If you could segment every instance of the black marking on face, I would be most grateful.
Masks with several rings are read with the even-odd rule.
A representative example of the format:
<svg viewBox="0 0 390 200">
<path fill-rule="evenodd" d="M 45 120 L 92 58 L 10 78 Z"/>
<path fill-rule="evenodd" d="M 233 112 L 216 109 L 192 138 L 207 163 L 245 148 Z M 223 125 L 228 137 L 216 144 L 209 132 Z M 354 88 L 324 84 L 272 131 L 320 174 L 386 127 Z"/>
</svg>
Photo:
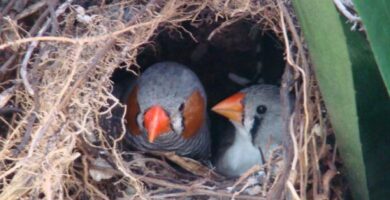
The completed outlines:
<svg viewBox="0 0 390 200">
<path fill-rule="evenodd" d="M 243 108 L 242 117 L 241 119 L 241 123 L 244 127 L 245 117 L 245 106 L 244 101 L 245 97 L 239 102 L 242 104 Z"/>
<path fill-rule="evenodd" d="M 182 114 L 183 113 L 184 107 L 184 103 L 183 103 L 179 106 L 179 110 Z"/>
<path fill-rule="evenodd" d="M 184 102 L 180 104 L 179 109 L 180 114 L 181 118 L 181 127 L 183 131 L 185 127 L 185 120 L 183 112 L 184 112 L 185 104 Z M 172 129 L 172 130 L 179 135 L 182 134 L 177 132 L 176 131 L 176 130 Z"/>
<path fill-rule="evenodd" d="M 261 123 L 263 119 L 262 117 L 256 116 L 255 115 L 254 120 L 252 127 L 250 131 L 250 133 L 252 137 L 252 143 L 255 144 L 255 140 L 254 142 L 256 135 L 256 134 L 258 131 L 261 125 Z"/>
<path fill-rule="evenodd" d="M 170 121 L 169 125 L 172 132 L 176 132 L 173 126 L 172 122 L 171 113 L 168 111 L 164 109 L 163 108 L 164 113 L 165 111 L 166 117 L 167 115 Z"/>
<path fill-rule="evenodd" d="M 255 141 L 256 134 L 259 130 L 263 119 L 264 117 L 264 115 L 267 111 L 267 107 L 264 105 L 258 105 L 256 109 L 256 113 L 254 117 L 254 121 L 252 127 L 250 131 L 252 138 L 252 143 L 255 144 L 254 139 Z"/>
</svg>

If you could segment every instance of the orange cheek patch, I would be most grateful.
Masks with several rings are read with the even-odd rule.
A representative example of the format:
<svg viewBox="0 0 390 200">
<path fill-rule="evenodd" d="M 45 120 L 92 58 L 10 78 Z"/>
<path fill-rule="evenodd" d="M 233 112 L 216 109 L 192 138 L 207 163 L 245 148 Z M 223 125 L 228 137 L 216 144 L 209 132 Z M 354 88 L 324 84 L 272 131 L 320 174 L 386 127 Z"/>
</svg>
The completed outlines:
<svg viewBox="0 0 390 200">
<path fill-rule="evenodd" d="M 126 117 L 128 128 L 130 129 L 130 133 L 134 135 L 140 135 L 141 133 L 141 131 L 138 125 L 137 120 L 137 116 L 140 111 L 140 110 L 137 98 L 138 87 L 136 85 L 129 95 L 129 97 L 127 103 L 127 108 Z"/>
<path fill-rule="evenodd" d="M 197 90 L 196 92 L 195 90 L 187 100 L 184 106 L 183 112 L 184 124 L 184 129 L 182 135 L 185 139 L 187 139 L 193 137 L 201 127 L 203 124 L 205 120 L 205 102 L 199 91 Z"/>
</svg>

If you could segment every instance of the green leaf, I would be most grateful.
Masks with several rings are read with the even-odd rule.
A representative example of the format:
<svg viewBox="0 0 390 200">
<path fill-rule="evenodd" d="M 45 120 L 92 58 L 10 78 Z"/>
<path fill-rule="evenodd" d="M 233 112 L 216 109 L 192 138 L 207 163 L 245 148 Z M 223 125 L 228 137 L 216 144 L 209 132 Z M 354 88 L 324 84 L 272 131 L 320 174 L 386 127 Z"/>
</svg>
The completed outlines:
<svg viewBox="0 0 390 200">
<path fill-rule="evenodd" d="M 374 53 L 374 56 L 378 64 L 384 81 L 387 87 L 388 94 L 390 95 L 390 0 L 374 0 L 370 1 L 364 0 L 353 0 L 355 7 L 359 14 L 362 20 L 365 29 L 367 33 L 369 42 Z"/>
<path fill-rule="evenodd" d="M 386 199 L 390 194 L 386 189 L 390 182 L 388 174 L 390 158 L 386 153 L 390 143 L 389 136 L 390 125 L 389 121 L 390 113 L 390 102 L 387 95 L 387 91 L 369 45 L 363 34 L 359 32 L 352 32 L 344 17 L 341 18 L 331 0 L 293 0 L 293 4 L 298 16 L 307 43 L 321 91 L 335 132 L 338 146 L 347 171 L 347 175 L 354 199 Z"/>
</svg>

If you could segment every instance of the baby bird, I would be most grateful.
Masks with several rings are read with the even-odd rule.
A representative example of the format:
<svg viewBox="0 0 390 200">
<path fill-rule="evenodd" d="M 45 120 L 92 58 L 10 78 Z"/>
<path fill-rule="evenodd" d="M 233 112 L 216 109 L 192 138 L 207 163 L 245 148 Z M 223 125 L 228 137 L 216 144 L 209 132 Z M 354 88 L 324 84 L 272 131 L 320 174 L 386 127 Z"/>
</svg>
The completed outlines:
<svg viewBox="0 0 390 200">
<path fill-rule="evenodd" d="M 281 106 L 279 90 L 277 86 L 262 84 L 264 85 L 254 85 L 244 89 L 220 102 L 212 108 L 213 111 L 229 119 L 234 127 L 235 131 L 233 143 L 223 152 L 217 157 L 216 166 L 217 171 L 229 177 L 235 177 L 239 176 L 256 164 L 262 164 L 269 158 L 271 151 L 282 144 L 282 125 Z"/>
<path fill-rule="evenodd" d="M 196 75 L 189 69 L 183 65 L 173 62 L 162 62 L 153 65 L 148 68 L 131 87 L 127 93 L 125 101 L 127 105 L 126 117 L 128 130 L 127 139 L 134 147 L 144 152 L 153 151 L 171 151 L 175 152 L 179 155 L 201 160 L 209 159 L 210 150 L 210 137 L 206 109 L 207 105 L 206 94 L 200 81 Z"/>
</svg>

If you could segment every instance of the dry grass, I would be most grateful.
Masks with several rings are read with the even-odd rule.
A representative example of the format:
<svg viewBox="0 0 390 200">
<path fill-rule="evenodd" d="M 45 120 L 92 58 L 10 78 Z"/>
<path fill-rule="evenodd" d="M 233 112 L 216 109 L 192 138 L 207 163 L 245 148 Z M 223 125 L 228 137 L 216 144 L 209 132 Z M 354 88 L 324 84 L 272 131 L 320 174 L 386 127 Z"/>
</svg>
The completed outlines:
<svg viewBox="0 0 390 200">
<path fill-rule="evenodd" d="M 181 198 L 187 196 L 210 196 L 237 199 L 280 199 L 284 194 L 296 199 L 338 199 L 339 190 L 331 185 L 330 181 L 338 173 L 335 165 L 336 148 L 327 144 L 327 138 L 331 134 L 318 91 L 306 50 L 289 3 L 281 0 L 243 1 L 239 0 L 177 1 L 173 0 L 142 2 L 122 0 L 106 5 L 101 2 L 85 10 L 73 3 L 56 4 L 53 0 L 51 6 L 36 4 L 26 5 L 17 18 L 3 18 L 0 49 L 7 56 L 0 68 L 1 87 L 0 102 L 2 113 L 9 112 L 14 113 L 9 117 L 2 117 L 4 132 L 0 136 L 0 199 L 18 199 L 32 197 L 51 199 L 81 199 L 87 197 L 94 199 L 132 198 L 141 199 Z M 293 115 L 285 117 L 290 139 L 286 142 L 288 151 L 287 158 L 282 172 L 275 175 L 267 174 L 267 181 L 260 186 L 253 186 L 253 174 L 270 166 L 257 166 L 236 181 L 222 180 L 212 176 L 198 176 L 178 171 L 170 166 L 161 156 L 147 157 L 137 153 L 121 152 L 118 147 L 121 138 L 110 138 L 99 125 L 99 120 L 120 103 L 110 92 L 112 88 L 111 75 L 118 66 L 124 66 L 135 73 L 136 57 L 144 45 L 150 43 L 161 25 L 186 31 L 180 24 L 185 21 L 199 22 L 224 21 L 209 35 L 209 39 L 234 22 L 246 18 L 254 19 L 261 28 L 274 31 L 285 44 L 287 67 L 283 81 L 284 93 L 294 90 L 297 99 Z M 91 169 L 115 177 L 108 180 L 95 181 L 90 177 Z M 17 21 L 31 15 L 36 17 L 36 25 L 29 27 L 19 26 Z M 215 18 L 204 19 L 201 14 L 206 8 Z M 110 167 L 104 167 L 94 164 L 98 158 L 102 158 Z M 4 16 L 15 1 L 11 1 L 1 12 Z M 324 171 L 319 168 L 326 163 Z"/>
</svg>

